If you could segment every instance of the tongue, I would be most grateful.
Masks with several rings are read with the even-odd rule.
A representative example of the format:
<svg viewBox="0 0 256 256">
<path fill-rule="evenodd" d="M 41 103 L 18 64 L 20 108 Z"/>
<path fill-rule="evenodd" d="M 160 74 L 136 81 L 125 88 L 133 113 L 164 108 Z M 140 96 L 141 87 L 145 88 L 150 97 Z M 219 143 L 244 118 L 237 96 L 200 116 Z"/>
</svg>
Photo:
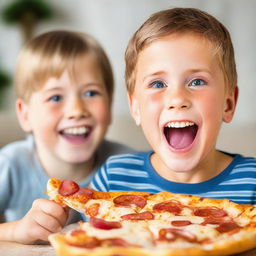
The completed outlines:
<svg viewBox="0 0 256 256">
<path fill-rule="evenodd" d="M 169 129 L 168 133 L 168 137 L 169 143 L 173 148 L 178 149 L 183 149 L 191 145 L 194 140 L 196 133 L 196 126 L 188 126 L 190 127 L 178 128 L 173 128 Z"/>
</svg>

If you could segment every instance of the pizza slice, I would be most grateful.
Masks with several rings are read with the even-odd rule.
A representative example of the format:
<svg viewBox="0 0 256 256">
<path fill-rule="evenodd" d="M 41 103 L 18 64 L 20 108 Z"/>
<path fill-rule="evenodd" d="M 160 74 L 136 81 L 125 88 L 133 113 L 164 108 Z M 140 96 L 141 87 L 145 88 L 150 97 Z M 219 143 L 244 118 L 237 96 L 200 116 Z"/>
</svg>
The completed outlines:
<svg viewBox="0 0 256 256">
<path fill-rule="evenodd" d="M 53 234 L 49 238 L 59 255 L 85 255 L 114 255 L 175 256 L 195 256 L 214 255 L 218 256 L 241 252 L 256 247 L 256 207 L 249 205 L 240 205 L 232 202 L 227 199 L 211 199 L 188 195 L 165 192 L 154 194 L 143 192 L 124 191 L 120 192 L 101 192 L 80 188 L 74 181 L 61 181 L 54 179 L 50 179 L 47 186 L 47 194 L 58 203 L 67 205 L 89 217 L 90 221 L 81 223 L 79 228 L 71 231 L 66 234 Z"/>
<path fill-rule="evenodd" d="M 75 210 L 86 215 L 88 218 L 94 217 L 101 218 L 107 220 L 120 220 L 123 216 L 131 214 L 137 214 L 145 206 L 147 201 L 146 196 L 150 195 L 150 193 L 144 192 L 129 191 L 113 192 L 102 192 L 93 190 L 86 188 L 80 188 L 78 184 L 73 181 L 68 180 L 62 181 L 53 178 L 48 181 L 47 186 L 47 190 L 46 192 L 52 200 L 62 205 L 66 205 Z"/>
</svg>

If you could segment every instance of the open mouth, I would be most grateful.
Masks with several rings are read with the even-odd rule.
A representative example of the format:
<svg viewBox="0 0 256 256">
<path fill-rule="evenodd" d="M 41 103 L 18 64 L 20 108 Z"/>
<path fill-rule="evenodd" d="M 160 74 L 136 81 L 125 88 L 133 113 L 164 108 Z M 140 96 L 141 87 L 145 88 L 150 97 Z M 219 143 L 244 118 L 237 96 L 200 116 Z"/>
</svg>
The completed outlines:
<svg viewBox="0 0 256 256">
<path fill-rule="evenodd" d="M 84 126 L 82 127 L 78 127 L 68 128 L 61 131 L 60 132 L 61 135 L 67 139 L 73 140 L 78 139 L 84 139 L 89 136 L 90 133 L 92 129 L 89 127 Z"/>
<path fill-rule="evenodd" d="M 169 122 L 164 128 L 164 134 L 169 145 L 173 148 L 177 150 L 185 149 L 189 147 L 193 142 L 195 139 L 198 129 L 198 125 L 192 122 Z"/>
</svg>

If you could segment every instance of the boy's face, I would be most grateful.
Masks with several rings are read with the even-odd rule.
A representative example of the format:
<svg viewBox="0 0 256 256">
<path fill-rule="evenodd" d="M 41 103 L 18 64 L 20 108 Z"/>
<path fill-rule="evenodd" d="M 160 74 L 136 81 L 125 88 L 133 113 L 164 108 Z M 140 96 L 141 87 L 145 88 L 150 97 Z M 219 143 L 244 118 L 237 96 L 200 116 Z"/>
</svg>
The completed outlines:
<svg viewBox="0 0 256 256">
<path fill-rule="evenodd" d="M 194 34 L 182 34 L 184 35 L 173 34 L 165 37 L 152 43 L 139 53 L 136 69 L 135 89 L 132 95 L 128 95 L 132 114 L 137 124 L 141 126 L 148 141 L 155 152 L 152 163 L 156 170 L 163 174 L 163 172 L 171 170 L 178 172 L 196 171 L 202 162 L 207 161 L 208 157 L 213 154 L 217 137 L 222 121 L 226 122 L 230 122 L 232 118 L 236 101 L 234 93 L 227 93 L 225 87 L 223 74 L 218 63 L 217 57 L 213 55 L 213 49 L 211 44 L 206 40 Z"/>
<path fill-rule="evenodd" d="M 34 135 L 40 157 L 46 159 L 40 159 L 44 161 L 50 156 L 63 162 L 72 163 L 82 163 L 88 161 L 92 158 L 97 147 L 102 140 L 111 121 L 110 104 L 106 89 L 103 80 L 101 72 L 94 58 L 90 55 L 85 55 L 75 63 L 74 74 L 72 77 L 67 70 L 59 78 L 50 77 L 40 89 L 32 94 L 31 98 L 27 104 L 18 99 L 17 111 L 20 118 L 21 124 L 26 131 L 31 131 Z"/>
</svg>

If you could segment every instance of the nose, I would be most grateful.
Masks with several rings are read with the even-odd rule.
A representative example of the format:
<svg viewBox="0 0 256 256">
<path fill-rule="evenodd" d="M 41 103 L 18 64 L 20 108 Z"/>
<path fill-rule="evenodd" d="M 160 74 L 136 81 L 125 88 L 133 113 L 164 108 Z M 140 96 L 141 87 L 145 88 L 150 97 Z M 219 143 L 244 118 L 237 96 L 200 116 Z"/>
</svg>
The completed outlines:
<svg viewBox="0 0 256 256">
<path fill-rule="evenodd" d="M 89 115 L 88 108 L 87 110 L 86 105 L 83 100 L 78 97 L 73 97 L 67 105 L 66 110 L 65 109 L 67 118 L 70 119 L 78 119 L 88 117 Z"/>
<path fill-rule="evenodd" d="M 168 89 L 168 93 L 167 93 L 165 98 L 166 104 L 167 109 L 173 109 L 180 110 L 187 109 L 191 107 L 191 102 L 188 94 L 189 94 L 186 90 L 186 88 L 180 87 L 174 87 L 176 88 L 171 87 L 169 88 Z"/>
</svg>

